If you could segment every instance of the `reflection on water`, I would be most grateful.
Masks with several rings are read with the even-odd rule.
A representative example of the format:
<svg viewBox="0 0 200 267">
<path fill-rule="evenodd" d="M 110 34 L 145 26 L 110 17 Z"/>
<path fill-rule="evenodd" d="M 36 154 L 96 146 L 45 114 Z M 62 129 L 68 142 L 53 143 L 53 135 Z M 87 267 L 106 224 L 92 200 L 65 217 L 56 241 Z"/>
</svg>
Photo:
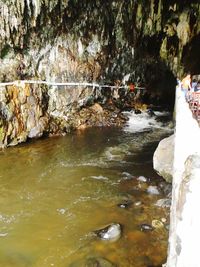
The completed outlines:
<svg viewBox="0 0 200 267">
<path fill-rule="evenodd" d="M 160 180 L 152 169 L 152 154 L 159 139 L 168 134 L 165 128 L 158 129 L 146 132 L 134 133 L 117 129 L 90 129 L 63 137 L 40 140 L 35 142 L 8 149 L 0 152 L 0 266 L 7 267 L 45 267 L 49 266 L 62 267 L 70 266 L 74 262 L 78 262 L 82 259 L 90 257 L 103 257 L 121 267 L 130 267 L 157 266 L 165 261 L 168 234 L 165 226 L 150 232 L 141 232 L 139 226 L 143 223 L 151 224 L 152 220 L 165 218 L 168 224 L 168 209 L 164 210 L 154 205 L 158 199 L 164 198 L 163 194 L 157 195 L 150 195 L 147 191 L 148 184 L 155 185 Z M 123 234 L 121 239 L 114 243 L 106 243 L 95 238 L 91 232 L 113 222 L 120 222 L 123 226 Z M 126 200 L 134 202 L 128 209 L 121 209 L 116 205 Z M 137 177 L 142 175 L 150 179 L 146 183 L 138 181 Z M 78 263 L 72 266 L 82 266 Z"/>
</svg>

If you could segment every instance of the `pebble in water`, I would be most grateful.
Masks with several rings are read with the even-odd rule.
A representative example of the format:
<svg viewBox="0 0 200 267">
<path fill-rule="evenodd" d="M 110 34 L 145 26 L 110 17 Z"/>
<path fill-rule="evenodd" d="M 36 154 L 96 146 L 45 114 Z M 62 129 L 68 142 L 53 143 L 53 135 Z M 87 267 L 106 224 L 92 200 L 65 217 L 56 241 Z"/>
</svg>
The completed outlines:
<svg viewBox="0 0 200 267">
<path fill-rule="evenodd" d="M 147 232 L 148 231 L 152 231 L 154 229 L 151 225 L 147 224 L 141 224 L 140 226 L 140 230 L 143 231 Z"/>
<path fill-rule="evenodd" d="M 150 117 L 155 116 L 155 114 L 153 110 L 152 109 L 148 109 L 147 112 L 147 113 Z"/>
<path fill-rule="evenodd" d="M 118 223 L 113 223 L 108 226 L 102 229 L 94 231 L 95 234 L 102 240 L 109 241 L 113 242 L 118 240 L 121 236 L 122 232 L 122 226 Z"/>
<path fill-rule="evenodd" d="M 135 206 L 139 206 L 143 203 L 140 201 L 138 201 L 134 203 Z"/>
<path fill-rule="evenodd" d="M 163 208 L 169 208 L 171 205 L 171 199 L 166 198 L 164 199 L 160 199 L 154 204 L 157 206 Z"/>
<path fill-rule="evenodd" d="M 147 182 L 147 178 L 143 176 L 139 176 L 137 180 L 141 182 Z"/>
<path fill-rule="evenodd" d="M 157 229 L 165 227 L 164 226 L 164 225 L 161 221 L 157 220 L 153 220 L 152 223 L 152 227 Z"/>
<path fill-rule="evenodd" d="M 159 187 L 163 193 L 167 196 L 170 196 L 172 191 L 172 184 L 170 184 L 164 181 L 163 181 L 159 183 Z"/>
<path fill-rule="evenodd" d="M 150 194 L 155 195 L 159 195 L 160 193 L 157 187 L 158 186 L 150 186 L 147 188 L 147 192 Z"/>
<path fill-rule="evenodd" d="M 137 109 L 135 109 L 134 113 L 137 114 L 141 114 L 142 113 L 141 110 Z"/>
<path fill-rule="evenodd" d="M 123 172 L 122 174 L 123 176 L 123 180 L 130 180 L 134 178 L 134 176 L 127 172 Z"/>
<path fill-rule="evenodd" d="M 117 204 L 118 207 L 124 209 L 126 209 L 130 207 L 133 203 L 132 201 L 125 201 L 127 202 Z"/>
<path fill-rule="evenodd" d="M 117 266 L 106 259 L 99 257 L 90 257 L 92 258 L 84 259 L 80 260 L 69 265 L 71 266 L 68 267 L 115 267 Z"/>
</svg>

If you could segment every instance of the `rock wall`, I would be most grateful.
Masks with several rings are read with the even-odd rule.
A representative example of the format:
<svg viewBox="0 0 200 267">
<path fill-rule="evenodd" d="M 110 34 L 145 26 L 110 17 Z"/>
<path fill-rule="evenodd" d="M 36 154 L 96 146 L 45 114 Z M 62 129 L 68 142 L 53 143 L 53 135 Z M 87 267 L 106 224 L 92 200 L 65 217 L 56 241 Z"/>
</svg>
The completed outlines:
<svg viewBox="0 0 200 267">
<path fill-rule="evenodd" d="M 19 80 L 12 85 L 4 86 L 0 86 L 0 148 L 8 146 L 12 146 L 20 143 L 32 138 L 38 138 L 42 136 L 61 135 L 76 129 L 83 129 L 92 126 L 120 126 L 125 123 L 127 119 L 121 112 L 122 110 L 117 106 L 118 101 L 122 102 L 122 97 L 117 93 L 117 89 L 109 92 L 109 90 L 104 91 L 93 87 L 53 86 L 49 86 L 38 84 L 28 84 Z"/>
<path fill-rule="evenodd" d="M 6 81 L 37 77 L 48 80 L 59 81 L 85 80 L 90 81 L 96 80 L 109 82 L 128 80 L 141 82 L 156 90 L 166 89 L 165 95 L 169 95 L 170 86 L 175 83 L 171 71 L 176 75 L 181 75 L 186 71 L 185 66 L 191 69 L 190 61 L 194 70 L 199 69 L 199 62 L 197 58 L 198 48 L 194 53 L 193 41 L 197 43 L 200 32 L 200 5 L 198 1 L 173 0 L 167 1 L 162 0 L 140 1 L 131 0 L 125 1 L 116 0 L 106 1 L 100 0 L 88 1 L 66 0 L 47 0 L 43 1 L 33 0 L 0 0 L 0 54 L 1 58 L 0 71 L 0 81 Z M 189 56 L 193 55 L 192 60 Z"/>
<path fill-rule="evenodd" d="M 195 72 L 200 66 L 198 54 L 199 53 L 198 42 L 200 34 L 200 4 L 196 1 L 175 0 L 166 1 L 162 0 L 140 1 L 130 0 L 126 1 L 116 0 L 107 1 L 99 0 L 89 1 L 67 0 L 0 0 L 0 82 L 29 79 L 38 79 L 57 82 L 70 81 L 83 81 L 116 84 L 131 82 L 145 85 L 151 96 L 166 104 L 174 105 L 174 88 L 176 81 L 173 75 L 182 75 L 191 65 Z M 78 118 L 72 124 L 71 114 L 79 110 L 76 102 L 81 103 L 82 98 L 85 93 L 92 98 L 96 98 L 96 92 L 87 92 L 86 88 L 80 88 L 76 91 L 66 92 L 62 94 L 62 90 L 53 89 L 46 93 L 46 89 L 42 86 L 21 87 L 18 93 L 15 87 L 1 88 L 0 115 L 0 123 L 1 141 L 4 145 L 17 143 L 17 139 L 22 140 L 26 139 L 25 134 L 29 137 L 39 136 L 45 133 L 67 132 L 70 127 L 64 125 L 67 117 L 70 124 L 79 127 Z M 54 129 L 45 129 L 50 122 L 60 121 L 51 125 Z M 75 109 L 72 104 L 68 105 L 69 98 L 75 101 Z M 52 107 L 51 112 L 48 107 Z"/>
</svg>

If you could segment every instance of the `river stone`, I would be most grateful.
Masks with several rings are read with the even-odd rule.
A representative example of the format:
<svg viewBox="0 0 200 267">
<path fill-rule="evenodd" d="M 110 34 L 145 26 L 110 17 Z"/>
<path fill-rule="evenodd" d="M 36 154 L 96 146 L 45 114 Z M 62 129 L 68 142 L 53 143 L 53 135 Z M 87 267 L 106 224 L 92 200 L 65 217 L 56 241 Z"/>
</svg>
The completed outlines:
<svg viewBox="0 0 200 267">
<path fill-rule="evenodd" d="M 155 152 L 154 151 L 153 162 L 153 166 L 154 168 L 158 173 L 161 176 L 168 182 L 172 182 L 173 173 L 173 169 L 174 149 L 174 135 L 171 136 L 160 141 L 160 142 Z"/>
<path fill-rule="evenodd" d="M 160 193 L 157 187 L 158 186 L 150 186 L 147 188 L 147 192 L 152 195 L 159 195 Z"/>
<path fill-rule="evenodd" d="M 155 205 L 162 208 L 169 208 L 171 205 L 171 199 L 166 198 L 164 199 L 159 199 L 156 203 Z"/>
<path fill-rule="evenodd" d="M 114 242 L 118 240 L 121 236 L 122 232 L 122 226 L 118 223 L 113 223 L 109 225 L 104 228 L 94 231 L 94 232 L 101 240 Z"/>
<path fill-rule="evenodd" d="M 160 220 L 153 220 L 152 223 L 152 227 L 156 229 L 159 229 L 164 227 L 163 221 L 162 223 Z"/>
<path fill-rule="evenodd" d="M 71 266 L 68 267 L 115 267 L 117 266 L 106 259 L 99 257 L 90 257 L 92 258 L 85 259 L 75 262 L 69 265 Z"/>
<path fill-rule="evenodd" d="M 153 229 L 153 227 L 151 225 L 147 224 L 141 224 L 140 226 L 140 230 L 146 232 L 154 230 Z"/>
<path fill-rule="evenodd" d="M 139 176 L 137 179 L 138 181 L 143 182 L 147 182 L 147 178 L 143 176 Z"/>
<path fill-rule="evenodd" d="M 130 180 L 134 178 L 135 177 L 131 174 L 127 172 L 123 172 L 122 174 L 123 176 L 123 180 Z"/>
<path fill-rule="evenodd" d="M 164 194 L 165 195 L 169 197 L 171 196 L 172 190 L 172 184 L 171 183 L 167 183 L 164 181 L 163 181 L 159 183 L 159 187 Z"/>
<path fill-rule="evenodd" d="M 118 207 L 124 209 L 126 209 L 130 207 L 133 203 L 132 201 L 125 201 L 125 202 L 117 204 Z"/>
<path fill-rule="evenodd" d="M 150 117 L 155 116 L 155 114 L 153 110 L 152 109 L 148 109 L 147 112 L 147 113 Z"/>
<path fill-rule="evenodd" d="M 141 114 L 142 113 L 141 110 L 137 109 L 136 108 L 134 112 L 137 116 L 137 114 Z"/>
</svg>

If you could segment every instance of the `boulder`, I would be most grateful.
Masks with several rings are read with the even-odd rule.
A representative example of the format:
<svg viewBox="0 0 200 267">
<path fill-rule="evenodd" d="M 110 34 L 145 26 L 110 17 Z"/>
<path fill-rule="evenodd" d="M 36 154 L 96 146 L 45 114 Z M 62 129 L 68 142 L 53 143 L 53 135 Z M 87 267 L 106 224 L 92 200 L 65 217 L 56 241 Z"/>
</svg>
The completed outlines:
<svg viewBox="0 0 200 267">
<path fill-rule="evenodd" d="M 109 225 L 104 228 L 94 231 L 94 232 L 100 239 L 105 241 L 109 241 L 113 242 L 118 240 L 121 236 L 122 230 L 122 226 L 118 223 L 113 223 Z"/>
<path fill-rule="evenodd" d="M 155 152 L 154 151 L 153 162 L 153 166 L 154 168 L 160 176 L 161 176 L 168 182 L 172 182 L 173 174 L 173 169 L 174 149 L 174 135 L 164 139 L 161 141 L 160 142 Z"/>
</svg>

